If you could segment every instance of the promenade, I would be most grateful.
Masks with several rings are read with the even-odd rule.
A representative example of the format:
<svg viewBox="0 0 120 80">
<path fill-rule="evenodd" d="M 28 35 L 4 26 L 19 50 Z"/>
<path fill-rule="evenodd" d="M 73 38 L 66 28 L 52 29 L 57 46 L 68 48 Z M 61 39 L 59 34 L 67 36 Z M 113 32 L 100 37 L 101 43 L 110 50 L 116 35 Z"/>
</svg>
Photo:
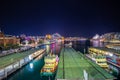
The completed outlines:
<svg viewBox="0 0 120 80">
<path fill-rule="evenodd" d="M 7 77 L 9 75 L 19 69 L 23 66 L 28 63 L 36 57 L 40 55 L 44 54 L 45 50 L 46 49 L 35 48 L 27 51 L 14 53 L 15 54 L 11 54 L 1 57 L 0 58 L 0 80 Z"/>
<path fill-rule="evenodd" d="M 31 54 L 40 49 L 32 49 L 27 51 L 21 52 L 19 52 L 12 54 L 1 57 L 0 58 L 0 69 L 5 67 L 13 63 L 15 63 L 15 62 L 20 60 L 21 59 L 22 59 Z"/>
<path fill-rule="evenodd" d="M 110 74 L 103 69 L 99 66 L 91 61 L 80 52 L 75 51 L 73 48 L 63 48 L 60 54 L 60 61 L 59 61 L 57 73 L 56 78 L 57 80 L 61 79 L 70 80 L 82 80 L 86 78 L 90 80 L 112 80 L 116 78 Z"/>
</svg>

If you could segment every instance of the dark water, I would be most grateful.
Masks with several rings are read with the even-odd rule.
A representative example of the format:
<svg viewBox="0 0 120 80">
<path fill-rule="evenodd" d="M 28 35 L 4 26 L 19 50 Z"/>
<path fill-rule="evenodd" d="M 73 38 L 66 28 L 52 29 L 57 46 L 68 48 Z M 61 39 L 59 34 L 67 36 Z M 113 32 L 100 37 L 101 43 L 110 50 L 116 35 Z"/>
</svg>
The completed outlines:
<svg viewBox="0 0 120 80">
<path fill-rule="evenodd" d="M 73 43 L 73 46 L 72 46 L 74 49 L 83 53 L 87 53 L 88 47 L 90 47 L 91 46 L 90 41 L 86 40 L 88 41 L 75 41 L 71 42 Z"/>
<path fill-rule="evenodd" d="M 107 44 L 105 43 L 101 43 L 98 41 L 90 42 L 90 40 L 85 40 L 87 41 L 75 41 L 71 42 L 73 43 L 73 46 L 72 46 L 75 50 L 80 51 L 83 53 L 88 53 L 88 48 L 91 47 L 103 47 Z"/>
<path fill-rule="evenodd" d="M 54 76 L 52 77 L 41 77 L 40 72 L 40 71 L 44 64 L 44 57 L 40 58 L 39 57 L 37 58 L 36 59 L 32 61 L 21 69 L 17 71 L 13 74 L 9 76 L 6 80 L 50 80 L 48 79 L 53 80 L 54 80 Z M 60 50 L 61 50 L 61 46 L 60 45 L 62 44 L 58 43 L 57 44 L 45 45 L 41 46 L 41 48 L 46 48 L 47 49 L 46 54 L 50 54 L 48 53 L 52 50 L 53 53 L 55 54 L 59 54 Z"/>
<path fill-rule="evenodd" d="M 20 70 L 15 73 L 11 76 L 10 76 L 8 80 L 40 80 L 41 79 L 40 74 L 40 70 L 42 67 L 44 63 L 43 61 L 43 57 L 42 59 L 35 60 L 31 62 L 24 67 Z"/>
</svg>

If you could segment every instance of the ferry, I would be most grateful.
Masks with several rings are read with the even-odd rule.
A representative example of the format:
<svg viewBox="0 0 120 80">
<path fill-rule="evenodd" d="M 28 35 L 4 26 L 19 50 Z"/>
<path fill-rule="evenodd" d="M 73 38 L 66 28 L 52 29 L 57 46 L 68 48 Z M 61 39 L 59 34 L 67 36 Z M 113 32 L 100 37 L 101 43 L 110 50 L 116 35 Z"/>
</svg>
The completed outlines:
<svg viewBox="0 0 120 80">
<path fill-rule="evenodd" d="M 96 56 L 92 57 L 92 60 L 96 62 L 95 63 L 99 65 L 101 67 L 105 69 L 108 69 L 109 67 L 107 63 L 107 61 L 106 56 L 102 55 L 94 55 Z"/>
<path fill-rule="evenodd" d="M 105 69 L 108 69 L 109 67 L 107 63 L 107 61 L 106 56 L 102 55 L 85 55 L 89 58 L 101 67 Z"/>
<path fill-rule="evenodd" d="M 107 69 L 108 69 L 109 66 L 108 66 L 106 57 L 102 55 L 98 55 L 100 56 L 96 56 L 95 59 L 96 64 L 97 64 L 101 67 Z"/>
<path fill-rule="evenodd" d="M 41 70 L 41 76 L 49 76 L 53 75 L 56 71 L 58 64 L 59 59 L 57 55 L 52 54 L 48 54 L 50 55 L 45 56 L 44 60 L 45 62 L 45 64 Z"/>
</svg>

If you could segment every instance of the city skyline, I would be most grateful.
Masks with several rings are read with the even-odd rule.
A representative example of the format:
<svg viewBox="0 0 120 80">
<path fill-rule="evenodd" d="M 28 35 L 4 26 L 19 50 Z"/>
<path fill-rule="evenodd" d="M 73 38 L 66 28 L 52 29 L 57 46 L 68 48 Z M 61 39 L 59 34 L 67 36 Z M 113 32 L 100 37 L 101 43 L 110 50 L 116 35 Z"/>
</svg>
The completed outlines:
<svg viewBox="0 0 120 80">
<path fill-rule="evenodd" d="M 76 36 L 91 37 L 97 34 L 101 35 L 102 34 L 112 32 L 119 32 L 119 25 L 120 18 L 119 13 L 120 15 L 119 6 L 118 2 L 112 1 L 93 1 L 95 2 L 90 1 L 84 2 L 86 1 L 73 1 L 75 2 L 68 0 L 70 1 L 31 1 L 29 0 L 28 2 L 22 1 L 0 1 L 0 11 L 1 9 L 0 16 L 0 26 L 4 31 L 6 34 L 17 35 L 21 34 L 32 35 L 39 35 L 52 34 L 57 32 L 64 36 Z"/>
</svg>

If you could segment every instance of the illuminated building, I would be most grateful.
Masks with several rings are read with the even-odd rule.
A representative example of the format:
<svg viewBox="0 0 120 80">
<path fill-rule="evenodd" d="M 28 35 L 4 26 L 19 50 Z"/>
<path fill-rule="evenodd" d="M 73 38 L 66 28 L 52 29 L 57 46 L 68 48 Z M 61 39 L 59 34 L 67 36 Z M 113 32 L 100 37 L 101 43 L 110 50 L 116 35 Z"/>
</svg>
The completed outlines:
<svg viewBox="0 0 120 80">
<path fill-rule="evenodd" d="M 102 34 L 102 38 L 104 38 L 104 42 L 116 43 L 120 43 L 120 33 L 118 32 L 110 32 L 112 33 L 107 33 L 103 35 Z"/>
<path fill-rule="evenodd" d="M 8 36 L 4 35 L 4 33 L 0 31 L 0 46 L 1 46 L 5 47 L 10 44 L 15 45 L 20 44 L 20 39 L 19 39 L 14 36 Z"/>
<path fill-rule="evenodd" d="M 51 39 L 52 38 L 50 34 L 47 34 L 46 37 L 47 39 Z"/>
</svg>

